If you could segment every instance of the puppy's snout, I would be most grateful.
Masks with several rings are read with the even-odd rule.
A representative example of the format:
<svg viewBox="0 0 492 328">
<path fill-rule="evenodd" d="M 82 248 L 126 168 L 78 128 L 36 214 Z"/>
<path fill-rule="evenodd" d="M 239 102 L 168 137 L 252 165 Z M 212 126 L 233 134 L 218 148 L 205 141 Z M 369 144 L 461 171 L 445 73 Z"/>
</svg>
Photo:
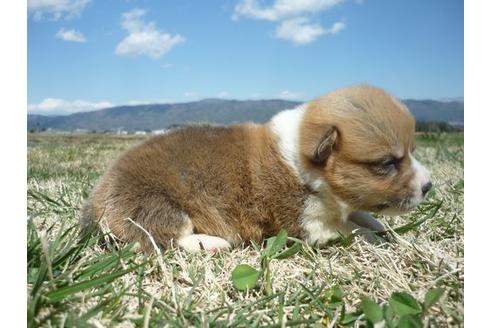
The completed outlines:
<svg viewBox="0 0 492 328">
<path fill-rule="evenodd" d="M 431 190 L 432 186 L 433 186 L 431 181 L 430 181 L 426 183 L 422 186 L 422 193 L 424 196 Z"/>
</svg>

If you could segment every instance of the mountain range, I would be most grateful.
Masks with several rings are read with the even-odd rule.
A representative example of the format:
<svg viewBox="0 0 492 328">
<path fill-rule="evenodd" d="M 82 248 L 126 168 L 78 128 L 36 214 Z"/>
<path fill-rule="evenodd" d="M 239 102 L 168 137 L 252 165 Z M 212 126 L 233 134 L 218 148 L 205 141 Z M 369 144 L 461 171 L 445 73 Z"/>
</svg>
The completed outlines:
<svg viewBox="0 0 492 328">
<path fill-rule="evenodd" d="M 130 132 L 141 130 L 156 130 L 194 122 L 203 122 L 225 124 L 231 124 L 249 121 L 261 123 L 267 121 L 279 111 L 297 106 L 300 102 L 276 99 L 268 100 L 244 100 L 206 99 L 198 101 L 184 103 L 162 104 L 152 104 L 114 107 L 88 112 L 81 112 L 63 116 L 50 116 L 35 114 L 27 114 L 27 129 L 49 129 L 67 131 L 79 129 L 94 131 L 106 131 L 125 130 Z M 454 124 L 463 125 L 464 119 L 464 102 L 457 101 L 416 100 L 410 99 L 403 101 L 414 115 L 417 121 L 426 122 L 445 122 Z"/>
</svg>

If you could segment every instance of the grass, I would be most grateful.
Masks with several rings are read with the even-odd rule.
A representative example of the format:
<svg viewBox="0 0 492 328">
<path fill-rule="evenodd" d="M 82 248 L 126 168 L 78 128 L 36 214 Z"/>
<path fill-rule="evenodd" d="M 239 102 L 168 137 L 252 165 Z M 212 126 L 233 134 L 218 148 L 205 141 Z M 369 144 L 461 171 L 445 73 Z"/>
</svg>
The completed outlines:
<svg viewBox="0 0 492 328">
<path fill-rule="evenodd" d="M 463 326 L 464 229 L 463 206 L 464 185 L 463 174 L 463 134 L 418 135 L 417 157 L 431 170 L 435 186 L 428 198 L 416 211 L 400 217 L 381 217 L 382 221 L 393 229 L 391 241 L 380 245 L 369 244 L 359 237 L 345 239 L 323 248 L 302 247 L 300 251 L 288 258 L 269 263 L 269 281 L 253 289 L 239 291 L 232 285 L 231 274 L 238 264 L 259 268 L 264 248 L 256 245 L 216 254 L 189 254 L 179 249 L 166 250 L 159 256 L 146 257 L 134 251 L 133 245 L 123 245 L 119 249 L 99 247 L 95 235 L 79 240 L 76 226 L 78 209 L 105 168 L 122 152 L 141 138 L 128 136 L 28 134 L 28 189 L 27 252 L 28 326 L 62 327 L 67 326 L 119 327 L 190 326 L 256 326 L 284 327 L 289 326 L 340 326 L 371 327 L 370 318 L 382 315 L 372 302 L 383 309 L 408 295 L 423 305 L 433 290 L 442 289 L 443 297 L 419 315 L 425 326 Z M 264 285 L 268 285 L 270 290 L 266 293 Z M 410 319 L 405 324 L 416 324 Z"/>
</svg>

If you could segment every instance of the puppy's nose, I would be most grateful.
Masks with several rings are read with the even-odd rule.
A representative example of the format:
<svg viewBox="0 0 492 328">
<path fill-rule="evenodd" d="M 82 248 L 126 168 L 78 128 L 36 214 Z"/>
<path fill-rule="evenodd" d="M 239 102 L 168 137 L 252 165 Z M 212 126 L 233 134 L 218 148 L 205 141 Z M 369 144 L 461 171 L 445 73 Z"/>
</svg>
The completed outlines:
<svg viewBox="0 0 492 328">
<path fill-rule="evenodd" d="M 422 187 L 422 192 L 424 196 L 425 196 L 432 187 L 432 182 L 428 181 L 430 182 L 428 182 L 424 185 Z"/>
</svg>

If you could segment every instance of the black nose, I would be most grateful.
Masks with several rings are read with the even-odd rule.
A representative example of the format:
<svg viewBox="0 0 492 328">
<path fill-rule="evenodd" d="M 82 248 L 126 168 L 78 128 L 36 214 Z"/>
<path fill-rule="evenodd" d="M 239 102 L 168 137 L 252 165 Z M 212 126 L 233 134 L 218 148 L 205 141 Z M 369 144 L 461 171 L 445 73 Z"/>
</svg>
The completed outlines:
<svg viewBox="0 0 492 328">
<path fill-rule="evenodd" d="M 423 195 L 426 195 L 431 188 L 432 188 L 432 184 L 431 182 L 427 182 L 422 188 L 422 191 Z"/>
</svg>

